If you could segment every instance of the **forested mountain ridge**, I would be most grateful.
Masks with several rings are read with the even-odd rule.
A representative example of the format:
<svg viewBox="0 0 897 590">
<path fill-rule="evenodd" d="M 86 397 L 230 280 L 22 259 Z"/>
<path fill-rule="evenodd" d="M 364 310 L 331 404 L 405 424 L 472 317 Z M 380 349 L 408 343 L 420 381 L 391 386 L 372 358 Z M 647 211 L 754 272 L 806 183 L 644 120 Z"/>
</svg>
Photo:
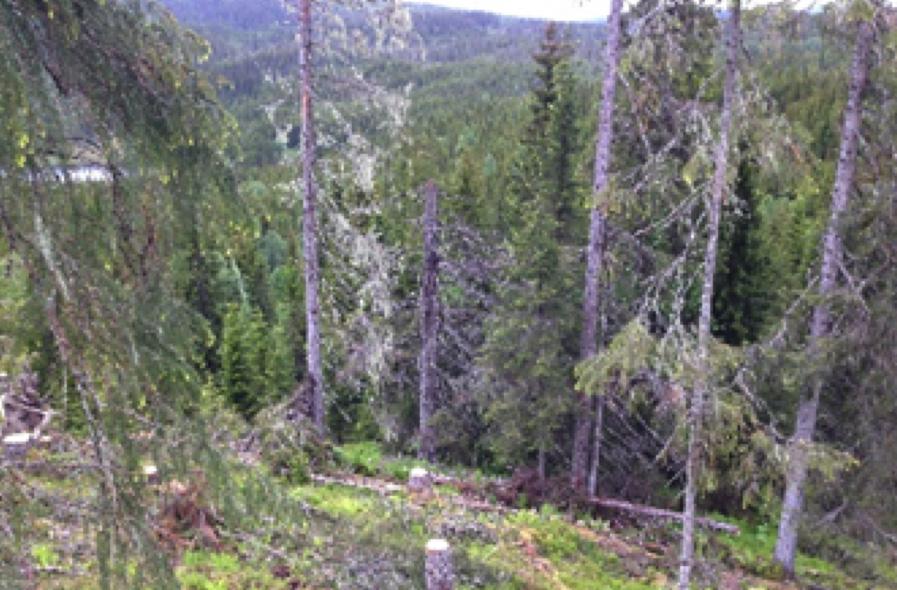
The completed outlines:
<svg viewBox="0 0 897 590">
<path fill-rule="evenodd" d="M 0 5 L 0 174 L 0 387 L 3 445 L 0 497 L 0 587 L 377 588 L 433 587 L 444 563 L 426 565 L 425 542 L 438 537 L 452 544 L 457 588 L 667 588 L 679 573 L 678 588 L 897 588 L 894 440 L 897 435 L 895 296 L 895 13 L 887 3 L 853 0 L 810 13 L 775 5 L 742 10 L 737 0 L 721 11 L 694 2 L 619 2 L 606 24 L 563 25 L 382 1 L 364 3 L 170 0 L 163 3 L 9 0 Z"/>
<path fill-rule="evenodd" d="M 420 37 L 425 48 L 425 61 L 434 62 L 459 61 L 476 57 L 487 56 L 527 60 L 536 40 L 544 27 L 544 21 L 508 17 L 484 12 L 461 11 L 423 4 L 405 3 L 414 30 Z M 260 2 L 247 2 L 243 0 L 229 0 L 222 2 L 179 0 L 167 0 L 163 2 L 184 25 L 206 33 L 213 38 L 219 33 L 239 37 L 239 32 L 254 33 L 257 42 L 276 31 L 287 37 L 292 37 L 295 12 L 293 4 L 275 0 Z M 587 48 L 581 51 L 597 51 L 600 45 L 598 36 L 594 34 L 595 24 L 574 24 L 569 26 L 571 34 Z M 351 10 L 347 8 L 340 13 L 351 22 L 364 27 L 371 24 L 353 19 Z"/>
</svg>

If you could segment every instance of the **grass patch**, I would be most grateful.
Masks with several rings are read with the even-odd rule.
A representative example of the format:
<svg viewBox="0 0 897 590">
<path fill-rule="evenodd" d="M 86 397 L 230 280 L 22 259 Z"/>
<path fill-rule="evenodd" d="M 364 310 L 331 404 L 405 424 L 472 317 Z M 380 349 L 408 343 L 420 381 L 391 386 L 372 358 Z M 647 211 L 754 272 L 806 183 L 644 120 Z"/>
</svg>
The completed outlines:
<svg viewBox="0 0 897 590">
<path fill-rule="evenodd" d="M 334 448 L 334 453 L 337 460 L 341 465 L 356 473 L 369 476 L 375 475 L 379 472 L 383 455 L 381 448 L 376 442 L 370 441 L 351 443 Z"/>
<path fill-rule="evenodd" d="M 844 556 L 849 554 L 851 558 L 864 573 L 865 581 L 849 575 L 844 566 L 832 562 L 822 557 L 799 552 L 795 564 L 797 579 L 824 587 L 845 590 L 857 590 L 875 588 L 897 587 L 897 570 L 870 547 L 860 547 L 854 542 L 840 538 L 839 543 L 853 545 L 852 550 L 844 549 Z M 777 526 L 772 523 L 755 524 L 724 519 L 740 527 L 741 535 L 717 535 L 712 538 L 710 550 L 722 561 L 759 577 L 776 580 L 782 577 L 781 567 L 773 561 L 773 556 L 777 535 Z M 885 586 L 870 586 L 870 579 Z"/>
<path fill-rule="evenodd" d="M 184 554 L 181 565 L 177 571 L 177 579 L 184 590 L 234 590 L 245 589 L 260 590 L 267 589 L 276 590 L 288 588 L 288 580 L 275 578 L 266 567 L 253 563 L 242 562 L 238 557 L 232 554 L 201 551 L 189 551 Z"/>
<path fill-rule="evenodd" d="M 426 469 L 430 469 L 426 462 L 409 457 L 401 457 L 397 458 L 388 458 L 381 462 L 383 475 L 399 482 L 406 482 L 410 475 L 411 470 L 417 467 L 421 467 Z"/>
<path fill-rule="evenodd" d="M 291 495 L 295 498 L 306 502 L 312 506 L 334 517 L 355 518 L 380 512 L 382 515 L 380 498 L 372 492 L 336 485 L 317 486 L 310 485 L 293 488 Z"/>
<path fill-rule="evenodd" d="M 543 582 L 538 586 L 548 588 L 563 587 L 572 590 L 587 590 L 597 588 L 612 590 L 651 590 L 665 587 L 668 579 L 658 576 L 648 563 L 635 559 L 627 559 L 625 563 L 616 555 L 605 551 L 594 542 L 584 537 L 552 507 L 543 507 L 539 512 L 522 511 L 508 517 L 508 523 L 518 536 L 520 541 L 512 545 L 520 553 L 528 567 L 536 569 Z"/>
<path fill-rule="evenodd" d="M 51 545 L 44 543 L 35 544 L 31 549 L 31 555 L 37 565 L 42 568 L 47 568 L 56 566 L 60 560 L 59 556 Z"/>
<path fill-rule="evenodd" d="M 367 476 L 379 476 L 399 482 L 404 482 L 408 480 L 411 470 L 417 467 L 429 468 L 427 463 L 412 457 L 393 457 L 385 455 L 379 444 L 374 441 L 350 443 L 334 448 L 334 454 L 337 461 L 340 465 L 351 472 Z"/>
</svg>

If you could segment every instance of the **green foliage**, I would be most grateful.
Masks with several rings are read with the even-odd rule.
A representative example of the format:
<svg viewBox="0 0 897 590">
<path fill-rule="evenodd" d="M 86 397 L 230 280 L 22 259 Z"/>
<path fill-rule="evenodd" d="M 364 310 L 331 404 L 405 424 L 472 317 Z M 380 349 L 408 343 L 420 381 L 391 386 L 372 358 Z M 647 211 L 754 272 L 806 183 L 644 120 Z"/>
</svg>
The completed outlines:
<svg viewBox="0 0 897 590">
<path fill-rule="evenodd" d="M 235 555 L 227 553 L 214 553 L 202 551 L 186 551 L 177 572 L 177 578 L 184 590 L 229 590 L 240 588 L 260 590 L 289 589 L 289 581 L 276 578 L 261 564 L 244 562 Z"/>
<path fill-rule="evenodd" d="M 376 442 L 360 442 L 348 444 L 335 448 L 335 454 L 338 460 L 353 471 L 365 475 L 376 475 L 380 469 L 382 458 L 382 452 L 379 446 Z"/>
<path fill-rule="evenodd" d="M 291 348 L 286 341 L 284 326 L 277 325 L 272 329 L 259 310 L 253 309 L 246 305 L 231 305 L 223 317 L 222 338 L 219 353 L 221 360 L 221 391 L 246 417 L 252 417 L 261 409 L 281 399 L 292 390 L 295 370 Z"/>
<path fill-rule="evenodd" d="M 558 585 L 577 590 L 586 590 L 597 586 L 619 590 L 647 590 L 665 587 L 665 578 L 656 578 L 655 574 L 632 557 L 627 565 L 635 574 L 625 573 L 622 563 L 616 555 L 606 553 L 595 543 L 583 535 L 553 509 L 546 507 L 541 512 L 521 511 L 511 517 L 508 521 L 516 530 L 524 546 L 534 544 L 538 549 L 538 554 L 547 558 L 554 570 L 548 574 L 548 585 Z"/>
<path fill-rule="evenodd" d="M 439 524 L 458 516 L 447 510 L 413 514 L 348 489 L 307 487 L 291 497 L 283 486 L 307 484 L 311 473 L 336 461 L 350 471 L 404 481 L 418 461 L 386 457 L 377 440 L 407 452 L 416 424 L 416 296 L 420 246 L 418 185 L 432 176 L 443 189 L 441 408 L 435 419 L 444 458 L 496 470 L 530 463 L 544 449 L 550 469 L 563 469 L 570 442 L 571 391 L 629 394 L 629 415 L 608 415 L 607 471 L 625 472 L 625 493 L 674 504 L 681 447 L 682 398 L 667 400 L 695 384 L 692 325 L 701 263 L 693 254 L 700 208 L 687 205 L 710 178 L 709 130 L 686 113 L 694 106 L 710 120 L 720 96 L 718 53 L 719 21 L 712 7 L 684 3 L 656 13 L 650 1 L 631 6 L 624 48 L 612 184 L 598 199 L 611 218 L 601 298 L 606 325 L 603 353 L 576 366 L 591 154 L 597 87 L 594 69 L 574 56 L 596 54 L 603 32 L 591 25 L 549 29 L 532 57 L 542 23 L 416 7 L 405 38 L 389 37 L 405 13 L 392 13 L 375 26 L 349 9 L 328 12 L 319 61 L 325 347 L 329 430 L 339 449 L 284 418 L 283 399 L 302 379 L 305 325 L 300 246 L 301 200 L 295 191 L 297 125 L 294 30 L 278 2 L 166 2 L 212 43 L 182 29 L 156 3 L 10 0 L 0 5 L 0 286 L 0 371 L 14 374 L 29 362 L 53 408 L 66 414 L 58 424 L 101 439 L 116 490 L 91 473 L 38 483 L 49 501 L 32 499 L 2 473 L 0 517 L 14 531 L 14 548 L 0 542 L 0 579 L 18 577 L 17 560 L 68 567 L 73 557 L 46 539 L 53 494 L 80 501 L 78 519 L 97 524 L 82 544 L 97 549 L 84 587 L 172 587 L 177 583 L 142 525 L 150 500 L 134 472 L 149 459 L 184 481 L 203 469 L 228 534 L 259 533 L 231 556 L 188 552 L 178 573 L 181 585 L 198 588 L 277 587 L 267 571 L 266 543 L 302 563 L 300 580 L 323 587 L 418 586 L 422 579 L 419 544 Z M 708 416 L 703 502 L 725 512 L 763 517 L 774 512 L 781 485 L 781 447 L 766 423 L 787 424 L 810 379 L 823 377 L 821 427 L 807 503 L 811 521 L 847 499 L 855 511 L 824 530 L 878 542 L 897 527 L 893 500 L 895 448 L 893 267 L 893 100 L 893 34 L 884 33 L 865 120 L 855 213 L 844 221 L 846 288 L 831 299 L 840 333 L 812 363 L 803 348 L 812 296 L 797 307 L 818 257 L 839 141 L 851 26 L 869 15 L 869 2 L 810 14 L 771 8 L 746 12 L 746 50 L 752 54 L 736 122 L 740 160 L 721 235 L 711 355 L 714 404 Z M 458 545 L 463 587 L 658 587 L 649 567 L 632 574 L 549 510 L 488 523 L 497 537 Z M 828 562 L 802 557 L 798 568 L 825 587 L 852 587 L 832 571 L 847 563 L 859 577 L 895 581 L 855 556 L 864 550 L 804 534 L 804 546 Z M 725 555 L 741 569 L 774 575 L 768 557 L 774 532 L 758 526 Z M 240 448 L 246 425 L 220 399 L 253 421 L 264 469 L 237 468 L 222 448 Z M 94 161 L 120 170 L 116 182 L 55 181 L 37 173 L 76 167 Z M 63 360 L 47 312 L 57 315 L 72 354 Z M 752 390 L 750 403 L 730 383 L 737 370 Z M 368 49 L 408 42 L 389 57 Z M 104 461 L 85 445 L 69 456 Z M 472 280 L 451 273 L 464 264 L 477 269 Z M 372 182 L 355 182 L 362 163 Z M 231 115 L 214 99 L 217 85 Z M 532 572 L 533 555 L 549 566 Z M 614 490 L 613 472 L 601 484 Z"/>
<path fill-rule="evenodd" d="M 388 457 L 382 464 L 382 474 L 398 482 L 407 482 L 411 471 L 415 468 L 426 468 L 428 464 L 424 461 L 406 457 Z"/>
<path fill-rule="evenodd" d="M 25 312 L 29 297 L 27 277 L 20 261 L 13 255 L 8 255 L 0 259 L 0 268 L 6 269 L 0 276 L 0 372 L 12 374 L 17 371 L 25 360 L 24 341 L 28 339 L 15 336 L 28 326 L 21 326 L 20 321 Z"/>
<path fill-rule="evenodd" d="M 657 347 L 656 341 L 648 332 L 640 320 L 635 319 L 621 329 L 606 347 L 601 350 L 599 354 L 578 364 L 576 368 L 577 390 L 593 395 L 603 395 L 607 389 L 617 383 L 627 384 L 640 370 L 650 367 L 653 362 Z"/>
<path fill-rule="evenodd" d="M 32 546 L 31 551 L 31 555 L 39 567 L 48 568 L 56 566 L 60 560 L 59 556 L 51 545 L 42 543 Z"/>
<path fill-rule="evenodd" d="M 758 518 L 773 518 L 779 507 L 781 479 L 784 463 L 783 447 L 773 438 L 750 405 L 738 395 L 719 389 L 705 431 L 707 450 L 705 462 L 706 468 L 700 483 L 700 491 L 710 504 L 731 515 L 743 513 L 754 514 Z"/>
<path fill-rule="evenodd" d="M 576 164 L 581 144 L 577 128 L 577 114 L 573 100 L 576 82 L 571 69 L 570 50 L 555 27 L 548 26 L 539 52 L 533 57 L 539 67 L 530 105 L 531 115 L 512 169 L 508 244 L 512 260 L 498 290 L 498 303 L 486 327 L 486 338 L 480 362 L 486 370 L 485 397 L 489 402 L 485 413 L 493 427 L 491 445 L 502 462 L 513 465 L 531 461 L 537 451 L 549 449 L 568 415 L 578 329 L 576 323 L 581 269 L 572 262 L 569 249 L 585 235 L 585 210 L 579 206 L 581 185 Z"/>
<path fill-rule="evenodd" d="M 364 475 L 385 477 L 401 483 L 407 482 L 411 470 L 416 467 L 426 467 L 427 463 L 413 458 L 388 456 L 384 452 L 379 443 L 372 441 L 362 441 L 364 442 L 350 443 L 335 447 L 334 454 L 339 464 L 355 473 Z"/>
<path fill-rule="evenodd" d="M 768 273 L 769 260 L 774 253 L 762 250 L 762 237 L 759 230 L 763 220 L 758 209 L 759 192 L 755 186 L 759 170 L 752 154 L 744 154 L 747 150 L 741 149 L 742 156 L 731 200 L 733 209 L 724 213 L 721 231 L 713 303 L 713 334 L 728 344 L 737 345 L 758 340 L 764 328 L 774 316 L 769 311 L 777 302 L 777 295 L 770 285 L 772 277 Z"/>
<path fill-rule="evenodd" d="M 177 289 L 171 262 L 201 250 L 199 235 L 208 231 L 206 211 L 227 212 L 233 187 L 228 156 L 234 129 L 232 120 L 217 101 L 211 84 L 195 67 L 208 46 L 201 38 L 183 29 L 157 3 L 66 1 L 58 2 L 4 2 L 0 7 L 0 127 L 14 139 L 0 147 L 0 184 L 5 254 L 14 249 L 26 277 L 30 303 L 21 323 L 32 327 L 11 332 L 41 375 L 40 391 L 71 419 L 68 408 L 79 408 L 80 422 L 94 443 L 82 458 L 106 476 L 90 476 L 94 496 L 78 504 L 70 518 L 94 523 L 90 544 L 94 559 L 84 556 L 98 574 L 97 588 L 173 585 L 170 566 L 162 560 L 146 522 L 147 499 L 130 470 L 140 462 L 138 435 L 150 425 L 161 430 L 176 417 L 196 412 L 200 379 L 195 370 L 197 343 L 206 337 L 206 325 Z M 100 181 L 67 174 L 90 162 L 105 166 L 106 176 Z M 54 503 L 55 489 L 48 497 L 23 503 L 24 524 L 41 518 L 36 503 Z"/>
<path fill-rule="evenodd" d="M 311 473 L 330 468 L 335 462 L 334 450 L 329 441 L 321 437 L 307 421 L 292 422 L 285 419 L 289 402 L 266 408 L 255 417 L 255 435 L 258 441 L 260 455 L 263 461 L 271 470 L 273 474 L 280 476 L 292 483 L 299 484 L 307 483 L 310 479 Z"/>
<path fill-rule="evenodd" d="M 380 509 L 379 503 L 375 500 L 376 496 L 373 492 L 355 490 L 341 486 L 326 486 L 322 487 L 300 487 L 293 490 L 293 496 L 306 502 L 332 516 L 353 519 L 361 519 L 374 514 Z"/>
<path fill-rule="evenodd" d="M 884 588 L 893 583 L 895 570 L 885 564 L 877 550 L 867 546 L 862 549 L 852 540 L 817 534 L 808 534 L 808 538 L 816 545 L 814 554 L 828 553 L 833 559 L 822 558 L 803 553 L 799 554 L 796 561 L 797 577 L 809 584 L 853 590 L 869 587 L 870 582 L 876 588 Z M 774 523 L 755 523 L 725 519 L 739 526 L 740 534 L 715 536 L 710 539 L 707 556 L 723 561 L 744 571 L 771 580 L 781 579 L 784 575 L 779 565 L 773 562 L 772 555 L 776 540 L 777 528 Z M 818 544 L 830 544 L 829 551 L 821 551 Z M 852 571 L 845 571 L 844 565 L 848 566 Z"/>
<path fill-rule="evenodd" d="M 332 399 L 326 419 L 328 429 L 337 442 L 346 443 L 367 441 L 378 438 L 381 434 L 380 427 L 377 422 L 373 410 L 372 401 L 372 393 L 367 386 L 367 380 L 363 380 L 360 387 L 354 387 L 350 385 L 335 384 L 332 388 Z"/>
</svg>

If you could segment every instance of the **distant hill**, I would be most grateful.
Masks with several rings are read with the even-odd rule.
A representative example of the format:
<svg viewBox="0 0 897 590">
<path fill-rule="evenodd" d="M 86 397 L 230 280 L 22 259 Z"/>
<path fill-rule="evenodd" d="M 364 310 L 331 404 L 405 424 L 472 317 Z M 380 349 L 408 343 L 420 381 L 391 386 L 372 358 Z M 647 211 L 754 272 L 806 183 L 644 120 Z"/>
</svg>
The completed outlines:
<svg viewBox="0 0 897 590">
<path fill-rule="evenodd" d="M 288 15 L 281 0 L 162 0 L 163 4 L 168 7 L 181 23 L 196 29 L 217 29 L 228 28 L 245 31 L 262 30 L 284 21 Z"/>
<path fill-rule="evenodd" d="M 485 12 L 456 10 L 428 5 L 409 3 L 415 30 L 424 40 L 429 61 L 439 62 L 464 60 L 487 55 L 503 59 L 528 60 L 535 45 L 541 37 L 546 25 L 546 21 L 505 16 Z M 602 25 L 584 23 L 564 24 L 582 57 L 589 57 L 600 44 Z"/>
<path fill-rule="evenodd" d="M 455 10 L 427 5 L 408 3 L 414 31 L 422 39 L 427 62 L 446 63 L 485 57 L 506 61 L 528 61 L 546 25 L 545 21 L 504 16 L 485 12 Z M 181 23 L 205 35 L 213 42 L 217 59 L 233 59 L 239 55 L 269 49 L 275 45 L 289 41 L 293 38 L 292 17 L 281 0 L 162 0 Z M 581 57 L 592 62 L 600 46 L 602 25 L 585 23 L 564 24 Z M 355 20 L 347 13 L 348 21 Z"/>
</svg>

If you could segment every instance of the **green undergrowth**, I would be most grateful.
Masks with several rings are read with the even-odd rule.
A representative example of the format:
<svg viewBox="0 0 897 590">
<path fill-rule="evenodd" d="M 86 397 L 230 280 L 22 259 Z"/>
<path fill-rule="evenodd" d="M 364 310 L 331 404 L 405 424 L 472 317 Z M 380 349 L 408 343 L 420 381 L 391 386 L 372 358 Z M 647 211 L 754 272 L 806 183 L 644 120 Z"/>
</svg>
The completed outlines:
<svg viewBox="0 0 897 590">
<path fill-rule="evenodd" d="M 881 590 L 897 588 L 897 566 L 890 562 L 881 549 L 871 545 L 865 545 L 841 536 L 830 535 L 824 543 L 828 546 L 836 546 L 839 558 L 838 563 L 819 555 L 798 554 L 796 561 L 796 573 L 798 582 L 807 587 L 836 588 L 840 590 Z M 769 523 L 751 523 L 718 516 L 714 517 L 738 525 L 741 531 L 740 535 L 717 535 L 705 540 L 707 556 L 755 576 L 772 580 L 781 580 L 783 576 L 781 569 L 772 559 L 778 527 Z M 811 539 L 819 535 L 804 535 Z M 756 588 L 766 588 L 761 583 Z"/>
<path fill-rule="evenodd" d="M 183 590 L 273 589 L 285 589 L 290 588 L 291 581 L 287 579 L 278 579 L 265 567 L 257 563 L 247 563 L 234 554 L 202 551 L 187 551 L 182 558 L 182 563 L 177 570 L 177 578 Z"/>
<path fill-rule="evenodd" d="M 601 588 L 627 590 L 662 588 L 665 579 L 650 565 L 622 560 L 583 535 L 559 513 L 550 509 L 512 513 L 505 515 L 468 509 L 458 499 L 458 495 L 439 492 L 424 501 L 402 495 L 384 496 L 372 491 L 337 485 L 321 486 L 297 486 L 292 494 L 328 517 L 339 521 L 342 530 L 352 535 L 350 543 L 357 547 L 376 546 L 388 562 L 405 564 L 413 588 L 420 587 L 425 544 L 428 539 L 436 537 L 446 538 L 452 544 L 460 588 L 521 589 L 541 589 L 568 588 L 572 590 Z M 365 587 L 401 587 L 388 585 L 379 586 L 372 578 Z"/>
<path fill-rule="evenodd" d="M 321 486 L 307 485 L 294 488 L 292 496 L 303 501 L 335 518 L 365 518 L 384 509 L 381 499 L 376 497 L 374 492 L 337 485 L 329 485 Z"/>
<path fill-rule="evenodd" d="M 397 457 L 385 455 L 380 446 L 376 442 L 367 441 L 346 444 L 334 448 L 334 454 L 339 465 L 345 469 L 361 475 L 384 477 L 396 481 L 403 482 L 407 480 L 412 469 L 426 466 L 425 462 L 409 457 Z"/>
<path fill-rule="evenodd" d="M 374 441 L 364 441 L 344 444 L 333 448 L 333 454 L 337 468 L 360 475 L 385 479 L 395 482 L 404 483 L 408 480 L 411 470 L 418 467 L 433 471 L 435 466 L 412 456 L 405 455 L 399 456 L 389 454 L 383 450 L 380 444 Z M 489 477 L 477 469 L 460 468 L 444 465 L 438 465 L 435 469 L 445 475 L 453 475 L 477 482 L 483 482 Z M 445 488 L 446 492 L 451 488 Z"/>
<path fill-rule="evenodd" d="M 539 510 L 486 510 L 471 504 L 469 495 L 449 486 L 437 486 L 432 496 L 420 497 L 384 485 L 378 492 L 360 486 L 378 484 L 377 479 L 403 481 L 417 460 L 390 458 L 371 442 L 336 447 L 335 456 L 345 472 L 336 475 L 358 485 L 297 483 L 288 477 L 273 477 L 265 464 L 228 467 L 226 481 L 217 482 L 230 490 L 214 502 L 221 519 L 221 545 L 216 552 L 193 545 L 172 557 L 177 584 L 188 590 L 353 588 L 358 589 L 412 589 L 424 587 L 424 546 L 430 538 L 447 538 L 453 549 L 459 590 L 479 588 L 499 590 L 651 590 L 671 587 L 675 577 L 678 532 L 674 526 L 611 531 L 607 523 L 579 514 L 576 519 L 547 505 Z M 771 560 L 776 531 L 772 525 L 753 524 L 714 516 L 740 526 L 741 535 L 700 534 L 698 544 L 700 590 L 722 588 L 722 579 L 736 579 L 734 588 L 757 590 L 804 590 L 809 588 L 881 590 L 897 588 L 897 571 L 882 551 L 840 538 L 814 541 L 814 556 L 801 555 L 798 560 L 798 583 L 785 583 Z M 48 506 L 34 516 L 25 554 L 40 571 L 38 588 L 77 590 L 98 587 L 98 570 L 90 555 L 90 536 L 81 523 L 59 523 Z M 87 499 L 93 495 L 88 481 L 75 483 L 58 468 L 31 473 L 32 483 Z M 219 503 L 226 498 L 233 506 L 229 509 Z M 84 547 L 72 554 L 72 546 Z M 259 516 L 250 516 L 252 506 Z"/>
<path fill-rule="evenodd" d="M 612 590 L 646 590 L 665 587 L 667 579 L 646 556 L 632 554 L 622 557 L 602 548 L 593 539 L 579 531 L 562 515 L 547 506 L 538 511 L 521 511 L 508 518 L 509 529 L 520 537 L 525 557 L 538 559 L 542 576 L 553 582 L 559 582 L 572 590 L 586 590 L 596 588 L 606 588 Z M 530 547 L 535 546 L 535 554 Z"/>
</svg>

